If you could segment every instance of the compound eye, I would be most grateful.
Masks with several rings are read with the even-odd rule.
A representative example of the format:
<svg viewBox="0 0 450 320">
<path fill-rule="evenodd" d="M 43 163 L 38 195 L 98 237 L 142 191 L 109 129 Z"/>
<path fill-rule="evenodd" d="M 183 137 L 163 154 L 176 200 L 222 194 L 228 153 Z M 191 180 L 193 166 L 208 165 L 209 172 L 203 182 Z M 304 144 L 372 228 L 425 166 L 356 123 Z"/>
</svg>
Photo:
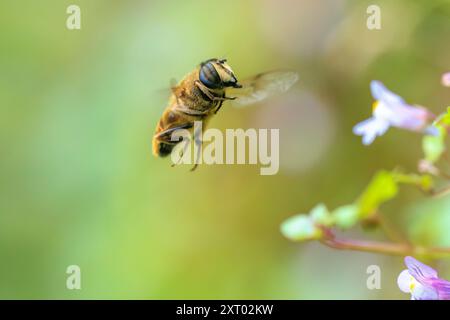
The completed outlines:
<svg viewBox="0 0 450 320">
<path fill-rule="evenodd" d="M 202 83 L 209 88 L 214 89 L 216 89 L 222 86 L 222 81 L 220 77 L 215 68 L 211 62 L 208 62 L 201 66 L 199 74 L 199 78 Z"/>
</svg>

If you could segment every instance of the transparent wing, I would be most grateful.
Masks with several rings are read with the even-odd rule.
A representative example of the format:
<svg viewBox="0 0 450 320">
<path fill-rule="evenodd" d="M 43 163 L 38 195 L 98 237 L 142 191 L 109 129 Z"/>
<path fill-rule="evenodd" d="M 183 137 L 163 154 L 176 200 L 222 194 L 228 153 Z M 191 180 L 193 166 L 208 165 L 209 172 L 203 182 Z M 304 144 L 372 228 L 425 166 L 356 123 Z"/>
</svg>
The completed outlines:
<svg viewBox="0 0 450 320">
<path fill-rule="evenodd" d="M 291 71 L 272 71 L 259 74 L 249 79 L 240 82 L 243 88 L 231 88 L 227 91 L 227 95 L 231 97 L 236 97 L 238 98 L 230 102 L 237 107 L 241 107 L 253 104 L 263 100 L 276 94 L 283 93 L 289 90 L 298 80 L 298 73 Z"/>
<path fill-rule="evenodd" d="M 161 97 L 167 98 L 171 97 L 170 96 L 173 92 L 176 87 L 177 89 L 178 84 L 176 80 L 177 79 L 171 78 L 170 80 L 169 87 L 165 87 L 157 89 L 155 89 L 155 94 L 156 94 Z"/>
</svg>

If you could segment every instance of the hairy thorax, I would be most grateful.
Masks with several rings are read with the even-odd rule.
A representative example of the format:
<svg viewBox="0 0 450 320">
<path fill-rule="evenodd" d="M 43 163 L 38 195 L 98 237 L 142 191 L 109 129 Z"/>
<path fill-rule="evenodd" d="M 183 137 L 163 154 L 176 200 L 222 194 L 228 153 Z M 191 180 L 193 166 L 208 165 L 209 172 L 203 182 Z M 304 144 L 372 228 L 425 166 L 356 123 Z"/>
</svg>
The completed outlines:
<svg viewBox="0 0 450 320">
<path fill-rule="evenodd" d="M 177 86 L 173 91 L 172 99 L 176 100 L 170 102 L 181 104 L 195 110 L 202 111 L 213 109 L 218 105 L 218 101 L 211 100 L 196 84 L 199 80 L 198 79 L 198 68 L 185 77 Z M 210 94 L 215 97 L 222 97 L 224 93 L 224 90 L 208 90 Z"/>
</svg>

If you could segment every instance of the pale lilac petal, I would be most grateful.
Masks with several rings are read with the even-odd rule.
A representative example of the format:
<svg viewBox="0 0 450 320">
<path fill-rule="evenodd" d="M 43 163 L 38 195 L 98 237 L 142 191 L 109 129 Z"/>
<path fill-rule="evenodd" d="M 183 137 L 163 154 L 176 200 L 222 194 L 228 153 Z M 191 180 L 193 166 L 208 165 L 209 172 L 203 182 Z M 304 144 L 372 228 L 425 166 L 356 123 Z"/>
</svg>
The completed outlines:
<svg viewBox="0 0 450 320">
<path fill-rule="evenodd" d="M 438 293 L 438 289 L 434 287 L 431 283 L 427 284 L 423 284 L 419 282 L 410 274 L 409 270 L 403 270 L 398 277 L 397 283 L 401 291 L 407 293 L 411 293 L 411 300 L 434 300 L 438 299 L 439 295 Z"/>
<path fill-rule="evenodd" d="M 436 127 L 432 125 L 427 127 L 426 127 L 424 131 L 427 135 L 438 136 L 440 135 L 440 130 Z"/>
<path fill-rule="evenodd" d="M 383 119 L 392 123 L 395 123 L 396 119 L 399 117 L 398 113 L 398 108 L 391 108 L 391 106 L 382 101 L 378 101 L 373 111 L 373 117 L 381 119 Z M 401 108 L 403 108 L 402 105 Z"/>
<path fill-rule="evenodd" d="M 389 122 L 383 119 L 372 117 L 361 122 L 354 126 L 353 130 L 354 134 L 359 135 L 363 137 L 362 141 L 364 145 L 368 145 L 372 143 L 377 136 L 381 136 L 386 132 L 389 127 Z"/>
<path fill-rule="evenodd" d="M 420 284 L 421 283 L 416 283 L 416 284 L 411 293 L 414 298 L 414 300 L 438 300 L 439 296 L 437 291 L 434 287 Z"/>
<path fill-rule="evenodd" d="M 411 281 L 415 279 L 411 276 L 411 275 L 407 269 L 404 269 L 399 275 L 397 279 L 397 283 L 399 287 L 402 292 L 409 293 L 411 292 L 411 287 L 410 289 L 411 283 Z"/>
<path fill-rule="evenodd" d="M 439 278 L 431 281 L 431 286 L 438 292 L 439 300 L 450 300 L 450 282 Z"/>
<path fill-rule="evenodd" d="M 423 284 L 427 283 L 428 280 L 437 278 L 438 275 L 436 270 L 424 264 L 412 257 L 408 256 L 404 260 L 410 274 L 418 281 Z"/>
<path fill-rule="evenodd" d="M 395 105 L 401 105 L 405 104 L 405 101 L 401 97 L 387 89 L 380 81 L 374 80 L 372 80 L 370 85 L 371 87 L 371 91 L 372 95 L 375 99 L 385 103 L 391 107 L 395 107 Z"/>
<path fill-rule="evenodd" d="M 429 119 L 429 113 L 426 109 L 417 107 L 410 106 L 405 104 L 405 105 L 399 107 L 399 109 L 396 113 L 396 117 L 392 119 L 392 124 L 398 127 L 414 131 L 423 131 L 427 126 Z"/>
</svg>

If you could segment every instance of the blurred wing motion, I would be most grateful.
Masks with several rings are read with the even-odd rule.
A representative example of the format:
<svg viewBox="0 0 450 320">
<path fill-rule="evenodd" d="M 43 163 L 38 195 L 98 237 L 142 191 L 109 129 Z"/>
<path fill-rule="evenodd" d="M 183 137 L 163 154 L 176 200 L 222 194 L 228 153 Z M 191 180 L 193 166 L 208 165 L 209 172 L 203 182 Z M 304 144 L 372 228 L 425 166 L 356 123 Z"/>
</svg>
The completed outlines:
<svg viewBox="0 0 450 320">
<path fill-rule="evenodd" d="M 237 107 L 241 107 L 256 103 L 276 94 L 283 93 L 290 89 L 298 80 L 298 73 L 291 71 L 272 71 L 270 72 L 262 73 L 241 82 L 242 88 L 237 89 L 231 88 L 226 92 L 230 96 L 237 97 L 237 99 L 233 100 L 232 104 Z"/>
</svg>

